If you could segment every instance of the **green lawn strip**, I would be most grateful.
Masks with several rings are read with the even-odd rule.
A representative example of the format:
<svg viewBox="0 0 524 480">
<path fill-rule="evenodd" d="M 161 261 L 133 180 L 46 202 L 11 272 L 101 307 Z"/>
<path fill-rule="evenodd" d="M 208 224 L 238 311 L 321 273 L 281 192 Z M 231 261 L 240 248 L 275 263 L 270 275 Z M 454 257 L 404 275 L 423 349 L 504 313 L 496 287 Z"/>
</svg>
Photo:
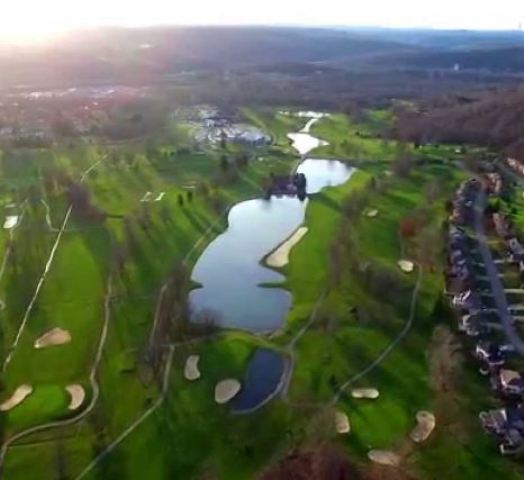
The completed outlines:
<svg viewBox="0 0 524 480">
<path fill-rule="evenodd" d="M 368 174 L 362 171 L 356 171 L 348 182 L 338 187 L 326 189 L 312 197 L 308 205 L 304 224 L 310 229 L 299 244 L 294 247 L 290 254 L 290 264 L 282 269 L 287 278 L 282 286 L 291 290 L 293 297 L 293 305 L 286 322 L 284 333 L 292 333 L 300 323 L 307 318 L 322 292 L 327 280 L 328 271 L 326 267 L 333 236 L 338 230 L 340 218 L 340 211 L 343 201 L 349 193 L 363 187 L 369 178 Z"/>
<path fill-rule="evenodd" d="M 82 435 L 76 430 L 69 432 L 62 432 L 58 435 L 46 436 L 41 441 L 37 440 L 33 442 L 12 447 L 5 459 L 5 471 L 9 473 L 6 478 L 23 479 L 55 480 L 59 478 L 72 478 L 79 465 L 85 465 L 93 453 L 93 449 L 89 442 L 93 440 Z"/>
<path fill-rule="evenodd" d="M 250 108 L 243 108 L 242 112 L 247 119 L 253 124 L 266 132 L 271 132 L 275 140 L 275 144 L 281 147 L 289 153 L 293 153 L 290 147 L 290 142 L 287 136 L 290 132 L 296 132 L 303 128 L 308 119 L 298 117 L 294 115 L 285 115 L 272 109 Z"/>
<path fill-rule="evenodd" d="M 42 384 L 35 385 L 34 390 L 26 399 L 23 403 L 13 409 L 8 413 L 7 428 L 24 429 L 35 425 L 39 423 L 44 419 L 56 419 L 64 415 L 67 411 L 67 406 L 69 403 L 69 395 L 62 386 L 54 384 Z"/>
<path fill-rule="evenodd" d="M 255 349 L 269 344 L 264 340 L 239 332 L 225 332 L 219 339 L 178 347 L 173 368 L 169 394 L 161 408 L 145 422 L 118 447 L 117 457 L 125 458 L 124 478 L 139 479 L 152 470 L 159 479 L 169 475 L 175 478 L 191 478 L 199 472 L 208 469 L 219 474 L 219 478 L 245 479 L 264 463 L 274 450 L 285 438 L 285 429 L 290 425 L 289 414 L 282 406 L 269 406 L 259 413 L 243 416 L 231 416 L 228 406 L 219 406 L 214 401 L 214 388 L 218 381 L 230 377 L 242 380 L 249 360 Z M 185 361 L 190 354 L 201 354 L 200 367 L 202 378 L 192 383 L 184 379 L 183 372 Z M 117 408 L 114 400 L 106 405 L 108 411 Z M 148 462 L 140 461 L 146 450 L 148 454 Z"/>
<path fill-rule="evenodd" d="M 371 295 L 359 285 L 359 278 L 349 272 L 339 290 L 330 293 L 324 305 L 331 320 L 312 327 L 297 345 L 295 371 L 290 392 L 290 402 L 327 402 L 342 383 L 370 364 L 398 335 L 407 321 L 407 306 L 415 277 L 400 273 L 396 264 L 401 253 L 397 231 L 400 220 L 411 213 L 423 200 L 423 185 L 437 177 L 445 178 L 449 183 L 442 192 L 441 199 L 432 206 L 431 214 L 437 221 L 444 218 L 443 204 L 448 190 L 452 189 L 460 177 L 433 166 L 427 166 L 407 180 L 395 180 L 385 194 L 371 194 L 369 208 L 377 208 L 380 214 L 374 219 L 363 217 L 350 226 L 349 231 L 363 260 L 377 262 L 397 273 L 400 282 L 406 283 L 406 301 L 398 303 L 403 309 L 384 303 L 384 299 Z M 352 452 L 364 455 L 368 449 L 392 447 L 404 438 L 414 424 L 414 416 L 419 409 L 431 408 L 432 398 L 425 355 L 434 323 L 433 311 L 443 286 L 441 275 L 425 273 L 413 327 L 399 347 L 371 372 L 354 386 L 371 386 L 379 389 L 381 396 L 377 401 L 355 400 L 343 395 L 340 407 L 349 413 L 354 432 L 345 443 Z M 304 291 L 315 271 L 311 266 L 311 259 L 320 250 L 312 247 L 315 228 L 315 204 L 313 199 L 310 209 L 309 225 L 312 230 L 294 250 L 288 270 L 290 287 L 295 299 L 295 306 L 290 316 L 292 320 Z M 349 313 L 352 306 L 358 306 L 373 313 L 369 320 L 358 319 Z M 311 307 L 311 300 L 304 308 L 301 316 L 303 321 Z M 293 278 L 293 269 L 303 269 L 300 274 Z M 327 246 L 323 253 L 323 265 L 327 262 Z M 318 221 L 324 224 L 326 217 L 325 211 Z M 320 291 L 321 282 L 317 282 L 316 292 Z"/>
<path fill-rule="evenodd" d="M 6 393 L 14 390 L 19 384 L 26 383 L 32 385 L 36 388 L 40 385 L 53 383 L 63 390 L 68 383 L 81 383 L 86 380 L 99 338 L 103 320 L 103 299 L 105 292 L 107 273 L 104 256 L 107 255 L 108 239 L 107 234 L 99 230 L 91 230 L 65 238 L 56 254 L 55 261 L 45 281 L 34 309 L 31 313 L 15 354 L 9 366 L 5 377 Z M 40 349 L 34 349 L 34 341 L 45 332 L 56 327 L 68 330 L 73 338 L 70 344 Z M 50 419 L 44 408 L 40 415 L 34 414 L 31 420 L 46 421 Z M 9 412 L 8 425 L 13 429 L 17 428 L 16 421 L 19 417 Z"/>
</svg>

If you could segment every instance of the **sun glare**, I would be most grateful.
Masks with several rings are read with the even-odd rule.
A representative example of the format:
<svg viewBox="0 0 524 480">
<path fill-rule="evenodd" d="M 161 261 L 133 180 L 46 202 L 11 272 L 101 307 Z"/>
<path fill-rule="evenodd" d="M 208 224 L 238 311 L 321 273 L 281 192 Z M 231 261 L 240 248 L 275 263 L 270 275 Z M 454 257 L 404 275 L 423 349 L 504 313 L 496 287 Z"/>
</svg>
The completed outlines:
<svg viewBox="0 0 524 480">
<path fill-rule="evenodd" d="M 326 0 L 321 8 L 313 5 L 303 8 L 302 0 L 266 0 L 263 10 L 255 6 L 251 7 L 242 0 L 225 0 L 218 2 L 211 0 L 200 0 L 196 2 L 167 2 L 163 0 L 136 0 L 132 3 L 121 0 L 17 0 L 3 2 L 0 17 L 0 42 L 38 42 L 47 40 L 60 33 L 81 28 L 101 26 L 143 26 L 159 24 L 217 24 L 222 25 L 243 24 L 333 25 L 429 26 L 439 28 L 516 28 L 519 21 L 524 15 L 522 0 L 501 0 L 497 3 L 478 4 L 473 0 L 465 0 L 458 5 L 456 0 L 444 0 L 422 4 L 413 0 L 369 0 L 363 3 L 354 1 Z"/>
</svg>

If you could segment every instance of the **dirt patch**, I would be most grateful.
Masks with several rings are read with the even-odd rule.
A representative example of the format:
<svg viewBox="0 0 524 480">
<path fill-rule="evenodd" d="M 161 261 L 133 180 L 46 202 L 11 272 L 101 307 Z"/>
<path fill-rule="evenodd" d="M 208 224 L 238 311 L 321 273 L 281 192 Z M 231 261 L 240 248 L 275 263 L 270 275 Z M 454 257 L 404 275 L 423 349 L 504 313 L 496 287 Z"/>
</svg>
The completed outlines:
<svg viewBox="0 0 524 480">
<path fill-rule="evenodd" d="M 239 381 L 235 379 L 226 379 L 221 381 L 216 385 L 215 390 L 215 402 L 219 404 L 224 404 L 228 402 L 234 398 L 239 392 L 241 388 L 241 385 Z"/>
<path fill-rule="evenodd" d="M 10 229 L 14 228 L 17 224 L 19 219 L 18 215 L 11 215 L 7 216 L 4 222 L 3 227 L 5 229 Z"/>
<path fill-rule="evenodd" d="M 290 237 L 281 244 L 271 253 L 267 256 L 266 260 L 266 264 L 271 267 L 275 268 L 279 268 L 283 267 L 288 264 L 289 260 L 289 255 L 293 247 L 300 242 L 300 241 L 308 231 L 308 227 L 299 227 Z"/>
<path fill-rule="evenodd" d="M 190 355 L 187 359 L 185 364 L 184 373 L 184 377 L 188 380 L 193 381 L 199 379 L 201 375 L 198 365 L 200 359 L 200 355 Z"/>
<path fill-rule="evenodd" d="M 350 460 L 342 449 L 330 444 L 314 447 L 305 448 L 294 451 L 282 459 L 275 465 L 268 468 L 259 476 L 257 480 L 415 480 L 412 476 L 399 468 L 393 468 L 375 464 L 363 466 L 356 464 Z"/>
<path fill-rule="evenodd" d="M 412 261 L 406 260 L 400 260 L 399 262 L 398 260 L 398 265 L 401 270 L 406 273 L 410 273 L 413 272 L 414 268 L 414 264 Z"/>
<path fill-rule="evenodd" d="M 377 464 L 386 466 L 397 467 L 400 465 L 401 459 L 399 455 L 394 452 L 390 450 L 380 450 L 372 450 L 368 452 L 368 458 L 373 462 Z"/>
<path fill-rule="evenodd" d="M 346 434 L 350 433 L 351 429 L 349 419 L 346 413 L 345 413 L 341 411 L 336 411 L 335 414 L 335 428 L 337 433 L 342 434 Z"/>
<path fill-rule="evenodd" d="M 33 391 L 32 386 L 25 384 L 18 387 L 12 395 L 0 405 L 0 411 L 8 411 L 14 408 L 22 403 Z"/>
<path fill-rule="evenodd" d="M 417 443 L 421 443 L 427 440 L 435 428 L 436 424 L 436 420 L 434 414 L 430 412 L 426 411 L 419 411 L 416 416 L 417 424 L 415 428 L 411 431 L 410 437 L 413 441 Z"/>
<path fill-rule="evenodd" d="M 352 397 L 356 399 L 375 399 L 379 398 L 380 393 L 379 392 L 376 388 L 359 388 L 357 389 L 353 389 L 351 392 Z"/>
<path fill-rule="evenodd" d="M 147 192 L 146 192 L 140 201 L 141 202 L 148 202 L 150 201 L 150 197 L 154 194 L 153 193 L 149 191 Z"/>
<path fill-rule="evenodd" d="M 73 411 L 79 408 L 83 403 L 85 399 L 85 391 L 83 386 L 76 384 L 66 386 L 66 391 L 70 394 L 71 400 L 70 398 L 70 403 L 68 407 L 69 410 Z"/>
<path fill-rule="evenodd" d="M 71 336 L 69 331 L 58 328 L 54 328 L 47 332 L 37 339 L 34 344 L 34 348 L 38 349 L 53 346 L 62 345 L 71 342 Z"/>
<path fill-rule="evenodd" d="M 458 384 L 463 358 L 461 351 L 461 347 L 455 335 L 454 335 L 447 326 L 439 325 L 434 330 L 431 343 L 430 358 L 429 357 L 431 385 L 436 392 L 445 393 L 452 392 Z"/>
</svg>

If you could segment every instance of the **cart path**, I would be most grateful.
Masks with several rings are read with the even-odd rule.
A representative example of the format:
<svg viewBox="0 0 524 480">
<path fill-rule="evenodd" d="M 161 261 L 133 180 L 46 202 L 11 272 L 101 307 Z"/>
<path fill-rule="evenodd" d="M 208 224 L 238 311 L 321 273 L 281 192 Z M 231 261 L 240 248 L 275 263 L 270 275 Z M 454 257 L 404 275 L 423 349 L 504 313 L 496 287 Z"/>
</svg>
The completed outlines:
<svg viewBox="0 0 524 480">
<path fill-rule="evenodd" d="M 30 315 L 37 300 L 48 273 L 52 265 L 56 252 L 57 251 L 72 212 L 72 205 L 70 205 L 65 215 L 61 226 L 59 230 L 49 256 L 45 265 L 44 270 L 38 281 L 38 282 L 32 297 L 26 309 L 14 340 L 9 348 L 9 352 L 4 361 L 2 369 L 5 372 L 13 357 Z M 82 175 L 80 181 L 84 182 L 90 172 L 100 164 L 102 160 L 102 158 L 89 167 Z"/>
</svg>

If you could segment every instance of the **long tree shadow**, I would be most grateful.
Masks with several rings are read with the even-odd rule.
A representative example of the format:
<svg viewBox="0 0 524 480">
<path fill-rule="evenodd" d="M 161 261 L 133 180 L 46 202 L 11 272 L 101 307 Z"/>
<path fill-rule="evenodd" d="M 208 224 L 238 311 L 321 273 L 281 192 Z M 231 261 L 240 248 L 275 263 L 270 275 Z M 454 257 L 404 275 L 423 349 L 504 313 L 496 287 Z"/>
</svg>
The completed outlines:
<svg viewBox="0 0 524 480">
<path fill-rule="evenodd" d="M 208 226 L 208 224 L 192 210 L 188 208 L 181 208 L 182 211 L 194 228 L 201 233 L 203 233 L 207 230 Z"/>
</svg>

